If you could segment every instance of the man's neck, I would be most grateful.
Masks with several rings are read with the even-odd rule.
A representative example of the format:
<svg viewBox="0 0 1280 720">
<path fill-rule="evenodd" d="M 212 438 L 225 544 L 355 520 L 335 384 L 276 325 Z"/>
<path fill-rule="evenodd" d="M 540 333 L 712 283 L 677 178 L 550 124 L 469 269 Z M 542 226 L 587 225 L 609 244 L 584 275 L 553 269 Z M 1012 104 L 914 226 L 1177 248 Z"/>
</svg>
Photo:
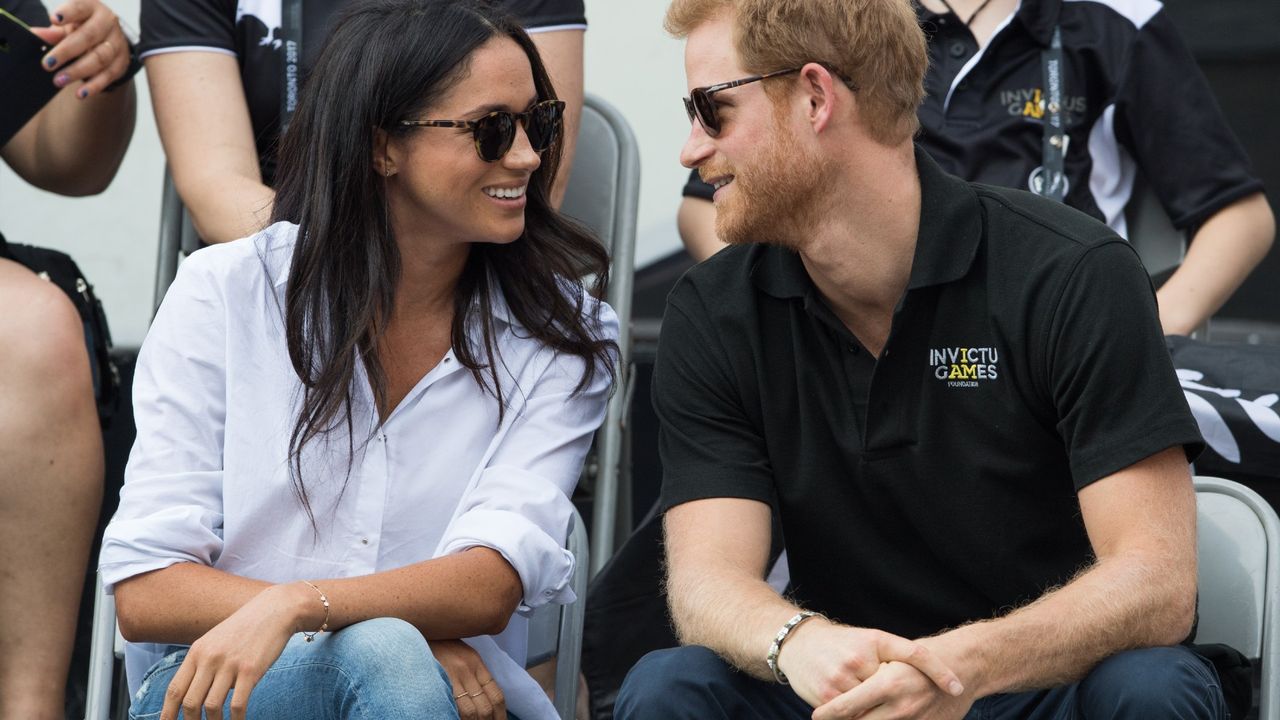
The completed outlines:
<svg viewBox="0 0 1280 720">
<path fill-rule="evenodd" d="M 857 162 L 843 169 L 842 191 L 831 195 L 839 200 L 831 212 L 825 213 L 801 247 L 800 256 L 813 282 L 833 311 L 867 349 L 878 356 L 887 339 L 893 312 L 908 285 L 920 222 L 921 192 L 912 143 L 860 155 Z"/>
</svg>

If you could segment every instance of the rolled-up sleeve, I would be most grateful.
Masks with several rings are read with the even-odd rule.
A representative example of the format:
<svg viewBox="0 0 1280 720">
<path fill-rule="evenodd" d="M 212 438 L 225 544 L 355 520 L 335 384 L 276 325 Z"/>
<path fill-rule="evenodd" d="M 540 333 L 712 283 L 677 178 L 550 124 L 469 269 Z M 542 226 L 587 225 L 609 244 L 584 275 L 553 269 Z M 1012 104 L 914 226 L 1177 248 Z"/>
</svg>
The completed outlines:
<svg viewBox="0 0 1280 720">
<path fill-rule="evenodd" d="M 481 546 L 499 551 L 518 573 L 523 587 L 523 599 L 519 611 L 525 613 L 546 603 L 571 603 L 576 597 L 569 585 L 575 560 L 565 547 L 572 510 L 570 499 L 594 435 L 604 418 L 613 378 L 607 367 L 597 367 L 589 384 L 579 392 L 585 361 L 573 356 L 554 354 L 531 385 L 521 385 L 525 401 L 506 422 L 510 423 L 460 506 L 441 543 L 443 555 Z M 596 336 L 617 342 L 619 322 L 611 308 L 600 302 Z"/>
<path fill-rule="evenodd" d="M 226 323 L 224 298 L 207 267 L 211 250 L 202 250 L 184 262 L 149 331 L 139 355 L 133 388 L 133 397 L 137 436 L 128 461 L 118 510 L 105 531 L 99 565 L 107 592 L 124 579 L 182 562 L 214 565 L 222 549 L 222 453 L 226 406 L 225 389 Z"/>
</svg>

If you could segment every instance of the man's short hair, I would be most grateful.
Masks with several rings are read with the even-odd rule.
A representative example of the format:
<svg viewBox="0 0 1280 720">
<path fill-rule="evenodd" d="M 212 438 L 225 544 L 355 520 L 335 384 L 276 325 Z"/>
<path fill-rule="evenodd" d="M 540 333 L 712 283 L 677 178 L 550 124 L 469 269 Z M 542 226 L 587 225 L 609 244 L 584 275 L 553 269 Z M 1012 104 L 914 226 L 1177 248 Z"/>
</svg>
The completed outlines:
<svg viewBox="0 0 1280 720">
<path fill-rule="evenodd" d="M 674 37 L 685 38 L 698 26 L 727 11 L 734 19 L 734 45 L 745 70 L 754 74 L 801 66 L 807 62 L 820 62 L 839 72 L 856 86 L 860 111 L 872 137 L 883 144 L 896 144 L 910 138 L 919 127 L 916 112 L 924 97 L 923 79 L 927 68 L 926 42 L 915 12 L 907 0 L 672 0 L 663 25 Z"/>
</svg>

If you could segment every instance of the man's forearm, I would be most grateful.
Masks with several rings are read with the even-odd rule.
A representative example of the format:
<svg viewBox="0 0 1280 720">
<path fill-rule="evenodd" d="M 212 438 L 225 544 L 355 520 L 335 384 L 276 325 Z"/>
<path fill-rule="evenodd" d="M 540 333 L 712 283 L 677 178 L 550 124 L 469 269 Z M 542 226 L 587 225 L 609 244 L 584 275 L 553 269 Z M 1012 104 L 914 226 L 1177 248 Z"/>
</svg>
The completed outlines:
<svg viewBox="0 0 1280 720">
<path fill-rule="evenodd" d="M 1188 335 L 1206 321 L 1226 302 L 1270 249 L 1275 235 L 1275 220 L 1265 196 L 1259 193 L 1244 198 L 1221 210 L 1202 225 L 1190 244 L 1184 262 L 1157 293 L 1161 324 L 1166 334 Z"/>
<path fill-rule="evenodd" d="M 721 576 L 695 573 L 684 577 L 672 572 L 668 582 L 668 593 L 673 621 L 681 643 L 705 646 L 716 652 L 740 670 L 758 678 L 770 681 L 774 679 L 765 659 L 773 639 L 781 627 L 801 609 L 781 597 L 763 580 L 745 579 L 738 575 Z"/>
<path fill-rule="evenodd" d="M 1153 558 L 1135 555 L 1099 562 L 1062 587 L 1001 618 L 967 625 L 920 642 L 939 654 L 959 674 L 966 687 L 980 696 L 1055 686 L 1078 680 L 1100 661 L 1117 652 L 1132 648 L 1176 644 L 1188 635 L 1194 613 L 1195 591 L 1194 566 L 1189 573 Z"/>
</svg>

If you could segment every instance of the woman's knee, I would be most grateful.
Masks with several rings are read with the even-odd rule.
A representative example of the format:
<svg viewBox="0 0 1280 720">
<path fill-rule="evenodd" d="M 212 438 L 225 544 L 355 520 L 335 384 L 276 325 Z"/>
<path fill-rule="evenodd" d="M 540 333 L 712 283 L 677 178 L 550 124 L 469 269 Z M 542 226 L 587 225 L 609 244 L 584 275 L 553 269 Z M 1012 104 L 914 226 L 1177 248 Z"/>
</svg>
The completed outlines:
<svg viewBox="0 0 1280 720">
<path fill-rule="evenodd" d="M 1084 717 L 1197 719 L 1216 720 L 1227 716 L 1225 704 L 1216 673 L 1206 661 L 1187 648 L 1176 646 L 1140 649 L 1120 653 L 1100 663 L 1080 684 L 1077 695 Z"/>
<path fill-rule="evenodd" d="M 6 310 L 0 316 L 0 340 L 7 349 L 0 361 L 3 370 L 1 382 L 11 383 L 15 388 L 38 387 L 42 397 L 53 403 L 63 400 L 77 401 L 93 394 L 83 325 L 75 306 L 60 288 L 12 262 L 0 260 L 0 306 Z"/>
<path fill-rule="evenodd" d="M 451 685 L 420 632 L 410 623 L 394 618 L 378 618 L 349 626 L 328 637 L 325 651 L 342 670 L 348 681 L 349 691 L 360 699 L 360 705 L 367 707 L 372 701 L 380 708 L 373 714 L 378 717 L 447 717 L 456 712 Z"/>
</svg>

